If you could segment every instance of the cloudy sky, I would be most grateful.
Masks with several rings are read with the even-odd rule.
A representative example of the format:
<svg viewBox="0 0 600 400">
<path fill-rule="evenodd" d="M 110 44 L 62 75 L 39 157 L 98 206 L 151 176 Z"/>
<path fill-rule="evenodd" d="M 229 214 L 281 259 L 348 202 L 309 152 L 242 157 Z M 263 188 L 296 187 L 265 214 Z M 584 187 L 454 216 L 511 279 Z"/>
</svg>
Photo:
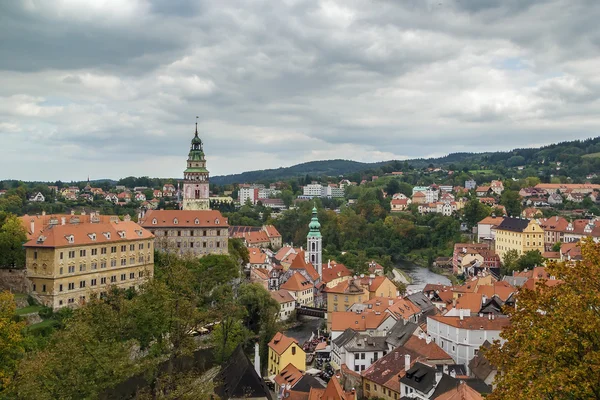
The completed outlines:
<svg viewBox="0 0 600 400">
<path fill-rule="evenodd" d="M 600 3 L 596 0 L 230 0 L 23 0 L 0 2 L 0 179 L 72 180 L 137 176 L 181 177 L 197 115 L 210 171 L 215 175 L 292 165 L 304 161 L 339 158 L 368 161 L 436 156 L 458 151 L 485 151 L 537 145 L 598 135 L 600 124 Z"/>
</svg>

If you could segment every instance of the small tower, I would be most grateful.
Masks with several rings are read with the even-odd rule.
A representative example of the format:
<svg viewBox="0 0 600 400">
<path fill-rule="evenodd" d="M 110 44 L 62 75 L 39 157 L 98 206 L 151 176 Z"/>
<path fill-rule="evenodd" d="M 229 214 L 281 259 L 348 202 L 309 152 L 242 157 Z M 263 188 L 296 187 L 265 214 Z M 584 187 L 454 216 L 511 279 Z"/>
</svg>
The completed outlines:
<svg viewBox="0 0 600 400">
<path fill-rule="evenodd" d="M 195 134 L 191 142 L 191 146 L 187 162 L 187 167 L 184 172 L 183 193 L 183 210 L 206 210 L 210 209 L 209 190 L 209 172 L 206 168 L 206 163 L 202 141 L 198 136 L 197 121 L 196 126 Z"/>
<path fill-rule="evenodd" d="M 309 261 L 317 271 L 322 278 L 322 237 L 320 231 L 321 226 L 318 220 L 317 211 L 315 206 L 312 211 L 312 217 L 311 221 L 309 225 L 309 232 L 307 236 L 307 248 L 309 257 Z"/>
</svg>

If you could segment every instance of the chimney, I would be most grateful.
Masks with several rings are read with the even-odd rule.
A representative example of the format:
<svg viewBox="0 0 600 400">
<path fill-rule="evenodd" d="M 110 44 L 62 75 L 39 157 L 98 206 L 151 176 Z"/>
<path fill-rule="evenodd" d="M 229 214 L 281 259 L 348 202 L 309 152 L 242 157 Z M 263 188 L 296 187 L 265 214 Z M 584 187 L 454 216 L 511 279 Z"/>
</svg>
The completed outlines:
<svg viewBox="0 0 600 400">
<path fill-rule="evenodd" d="M 30 233 L 35 233 L 35 223 L 34 219 L 31 219 L 30 224 Z"/>
<path fill-rule="evenodd" d="M 459 317 L 461 321 L 465 319 L 464 318 L 463 309 L 459 309 Z"/>
<path fill-rule="evenodd" d="M 42 216 L 45 216 L 46 215 L 46 211 L 42 211 Z"/>
<path fill-rule="evenodd" d="M 332 260 L 328 259 L 327 268 L 330 269 L 331 269 L 331 261 Z"/>
<path fill-rule="evenodd" d="M 492 313 L 488 314 L 488 319 L 491 320 L 492 318 L 492 314 L 490 314 Z"/>
<path fill-rule="evenodd" d="M 432 340 L 431 336 L 429 335 L 428 334 L 425 338 L 426 342 L 426 344 L 430 344 Z"/>
<path fill-rule="evenodd" d="M 389 304 L 388 302 L 389 306 L 392 306 L 394 302 L 393 303 L 393 299 L 389 299 Z"/>
<path fill-rule="evenodd" d="M 73 210 L 71 210 L 71 215 L 75 215 L 75 211 Z"/>
<path fill-rule="evenodd" d="M 444 373 L 440 370 L 436 370 L 435 377 L 435 382 L 436 386 L 441 381 L 443 374 Z"/>
<path fill-rule="evenodd" d="M 61 217 L 61 225 L 65 225 L 66 223 L 66 219 L 65 217 Z"/>
<path fill-rule="evenodd" d="M 261 377 L 260 364 L 259 344 L 258 341 L 255 344 L 255 355 L 254 364 L 255 370 L 258 376 Z"/>
<path fill-rule="evenodd" d="M 445 364 L 443 366 L 443 373 L 448 374 L 448 366 L 449 365 Z"/>
<path fill-rule="evenodd" d="M 421 339 L 421 340 L 425 339 L 425 336 L 424 332 L 420 332 L 419 335 L 419 339 Z"/>
<path fill-rule="evenodd" d="M 454 369 L 450 371 L 450 375 L 452 378 L 456 378 L 456 373 L 455 369 Z"/>
<path fill-rule="evenodd" d="M 411 358 L 412 357 L 408 354 L 405 354 L 405 371 L 406 371 L 410 370 Z"/>
</svg>

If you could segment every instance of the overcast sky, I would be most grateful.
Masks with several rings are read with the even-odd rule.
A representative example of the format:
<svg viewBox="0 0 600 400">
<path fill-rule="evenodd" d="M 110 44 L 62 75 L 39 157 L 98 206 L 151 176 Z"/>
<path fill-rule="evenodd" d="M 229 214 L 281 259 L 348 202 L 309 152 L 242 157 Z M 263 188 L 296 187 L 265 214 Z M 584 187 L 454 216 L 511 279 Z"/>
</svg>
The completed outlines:
<svg viewBox="0 0 600 400">
<path fill-rule="evenodd" d="M 292 165 L 304 161 L 341 158 L 367 162 L 443 155 L 450 152 L 502 150 L 596 136 L 600 125 L 600 3 L 596 0 L 327 0 L 205 0 L 14 0 L 0 3 L 0 179 L 49 180 L 76 180 L 136 176 L 181 177 L 197 114 L 210 172 L 215 175 Z"/>
</svg>

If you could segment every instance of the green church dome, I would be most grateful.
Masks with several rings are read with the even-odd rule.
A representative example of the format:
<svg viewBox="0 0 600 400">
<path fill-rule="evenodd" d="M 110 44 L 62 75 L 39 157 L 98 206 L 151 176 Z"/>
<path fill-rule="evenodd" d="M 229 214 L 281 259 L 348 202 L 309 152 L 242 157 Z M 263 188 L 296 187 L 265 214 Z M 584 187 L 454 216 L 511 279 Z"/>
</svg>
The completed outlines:
<svg viewBox="0 0 600 400">
<path fill-rule="evenodd" d="M 317 210 L 315 206 L 312 211 L 312 218 L 310 223 L 309 224 L 309 231 L 308 236 L 311 237 L 320 237 L 321 235 L 320 231 L 321 225 L 319 221 L 318 222 Z"/>
</svg>

